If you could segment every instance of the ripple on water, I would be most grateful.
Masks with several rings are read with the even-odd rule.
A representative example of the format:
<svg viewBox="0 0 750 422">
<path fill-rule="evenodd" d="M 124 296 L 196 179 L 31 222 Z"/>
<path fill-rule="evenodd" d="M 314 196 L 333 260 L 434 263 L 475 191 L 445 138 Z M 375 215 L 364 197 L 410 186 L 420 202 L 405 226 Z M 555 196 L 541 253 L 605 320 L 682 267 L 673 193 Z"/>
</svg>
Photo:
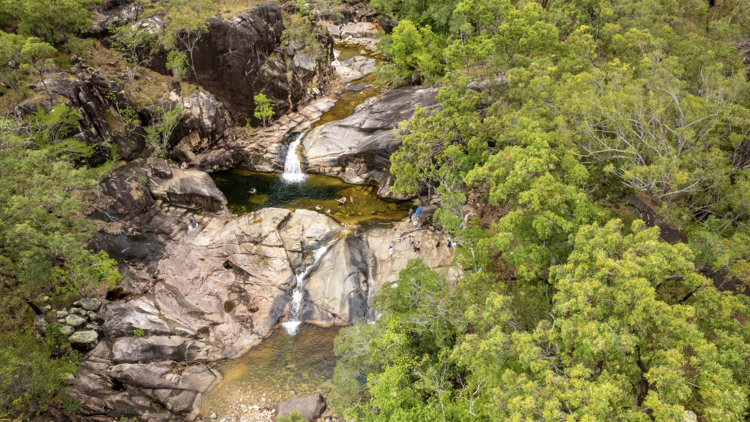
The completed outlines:
<svg viewBox="0 0 750 422">
<path fill-rule="evenodd" d="M 241 398 L 246 402 L 256 400 L 271 405 L 290 398 L 319 393 L 327 397 L 332 386 L 333 371 L 336 361 L 333 350 L 333 342 L 341 327 L 326 328 L 304 323 L 298 327 L 297 335 L 291 335 L 284 329 L 277 329 L 260 344 L 241 357 L 222 363 L 217 366 L 224 376 L 224 380 L 209 392 L 204 414 L 216 413 L 222 415 L 227 415 L 227 411 Z"/>
</svg>

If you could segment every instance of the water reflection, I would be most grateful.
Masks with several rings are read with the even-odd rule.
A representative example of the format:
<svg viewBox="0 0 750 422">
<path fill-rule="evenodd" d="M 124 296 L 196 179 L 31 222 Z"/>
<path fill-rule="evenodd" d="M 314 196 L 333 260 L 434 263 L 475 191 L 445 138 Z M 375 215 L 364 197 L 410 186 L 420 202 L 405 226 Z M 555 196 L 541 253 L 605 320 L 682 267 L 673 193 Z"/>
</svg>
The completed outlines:
<svg viewBox="0 0 750 422">
<path fill-rule="evenodd" d="M 386 200 L 378 197 L 376 186 L 362 186 L 346 184 L 337 178 L 319 175 L 310 175 L 301 183 L 287 183 L 278 174 L 253 172 L 237 169 L 212 175 L 217 186 L 227 197 L 229 210 L 240 215 L 270 207 L 314 210 L 320 205 L 322 213 L 330 209 L 332 217 L 343 223 L 352 224 L 375 218 L 387 220 L 400 220 L 408 214 L 409 207 L 413 207 L 412 202 Z M 343 196 L 353 199 L 340 206 L 337 200 Z"/>
<path fill-rule="evenodd" d="M 242 357 L 220 364 L 216 367 L 224 374 L 224 380 L 210 392 L 204 414 L 210 414 L 214 412 L 221 413 L 242 398 L 247 402 L 255 398 L 264 397 L 269 403 L 277 403 L 286 399 L 317 393 L 327 395 L 332 386 L 333 371 L 336 361 L 333 350 L 333 342 L 338 333 L 340 327 L 325 328 L 302 323 L 296 335 L 290 335 L 285 329 L 277 329 L 265 340 Z"/>
</svg>

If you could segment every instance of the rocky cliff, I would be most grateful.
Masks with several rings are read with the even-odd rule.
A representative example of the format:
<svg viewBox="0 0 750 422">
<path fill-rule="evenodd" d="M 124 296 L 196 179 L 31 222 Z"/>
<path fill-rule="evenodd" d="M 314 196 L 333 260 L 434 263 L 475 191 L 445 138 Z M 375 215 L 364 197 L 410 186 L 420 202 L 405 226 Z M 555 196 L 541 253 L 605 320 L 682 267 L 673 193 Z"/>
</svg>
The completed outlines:
<svg viewBox="0 0 750 422">
<path fill-rule="evenodd" d="M 253 116 L 255 105 L 253 97 L 261 92 L 268 97 L 277 116 L 296 110 L 298 105 L 320 96 L 327 91 L 332 73 L 330 64 L 333 59 L 333 40 L 329 35 L 313 34 L 321 48 L 315 48 L 302 40 L 281 43 L 280 39 L 284 28 L 281 9 L 276 3 L 266 2 L 250 10 L 226 19 L 218 16 L 210 18 L 207 22 L 209 31 L 198 41 L 193 56 L 198 81 L 192 72 L 188 73 L 188 79 L 207 90 L 227 107 L 235 125 L 244 126 L 248 117 L 256 127 L 262 122 Z M 163 47 L 157 46 L 149 60 L 149 68 L 165 75 L 171 74 L 166 68 L 166 52 Z"/>
</svg>

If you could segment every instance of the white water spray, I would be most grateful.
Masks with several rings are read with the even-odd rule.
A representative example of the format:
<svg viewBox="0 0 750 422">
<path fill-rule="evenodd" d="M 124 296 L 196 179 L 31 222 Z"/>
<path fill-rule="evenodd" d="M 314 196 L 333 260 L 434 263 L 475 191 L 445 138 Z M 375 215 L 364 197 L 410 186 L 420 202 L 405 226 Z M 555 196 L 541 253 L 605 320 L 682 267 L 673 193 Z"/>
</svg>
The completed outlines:
<svg viewBox="0 0 750 422">
<path fill-rule="evenodd" d="M 307 177 L 302 170 L 301 163 L 296 151 L 299 146 L 304 135 L 304 131 L 298 135 L 297 139 L 290 144 L 285 161 L 284 170 L 282 174 L 283 179 L 290 182 L 296 182 L 298 183 L 304 181 Z"/>
<path fill-rule="evenodd" d="M 302 285 L 305 277 L 309 271 L 319 260 L 327 250 L 327 246 L 321 246 L 321 247 L 313 251 L 314 262 L 305 269 L 305 271 L 296 275 L 297 279 L 297 283 L 293 292 L 291 301 L 289 305 L 288 320 L 287 322 L 282 323 L 282 325 L 290 335 L 296 335 L 297 332 L 302 321 L 301 308 L 301 301 L 303 297 Z"/>
</svg>

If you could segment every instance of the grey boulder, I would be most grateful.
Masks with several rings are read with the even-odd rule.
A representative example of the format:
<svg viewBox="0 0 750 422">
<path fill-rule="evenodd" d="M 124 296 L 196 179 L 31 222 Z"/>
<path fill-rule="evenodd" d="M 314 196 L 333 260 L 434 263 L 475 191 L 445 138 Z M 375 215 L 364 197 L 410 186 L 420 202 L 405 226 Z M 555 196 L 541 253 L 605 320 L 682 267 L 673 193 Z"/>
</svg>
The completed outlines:
<svg viewBox="0 0 750 422">
<path fill-rule="evenodd" d="M 302 414 L 302 417 L 308 421 L 312 421 L 320 417 L 326 409 L 325 399 L 319 394 L 312 394 L 314 395 L 289 399 L 279 404 L 277 413 L 279 417 L 287 416 L 294 412 L 298 412 Z"/>
<path fill-rule="evenodd" d="M 81 307 L 87 311 L 95 312 L 101 309 L 102 303 L 99 299 L 95 298 L 86 298 L 80 300 L 80 307 Z"/>
<path fill-rule="evenodd" d="M 79 331 L 72 334 L 68 339 L 69 342 L 74 349 L 85 352 L 93 349 L 97 345 L 98 341 L 98 332 L 90 330 L 85 331 Z"/>
<path fill-rule="evenodd" d="M 69 315 L 65 318 L 66 324 L 71 326 L 74 327 L 78 327 L 82 326 L 87 323 L 86 319 L 80 316 L 75 314 L 70 314 L 72 315 Z"/>
</svg>

